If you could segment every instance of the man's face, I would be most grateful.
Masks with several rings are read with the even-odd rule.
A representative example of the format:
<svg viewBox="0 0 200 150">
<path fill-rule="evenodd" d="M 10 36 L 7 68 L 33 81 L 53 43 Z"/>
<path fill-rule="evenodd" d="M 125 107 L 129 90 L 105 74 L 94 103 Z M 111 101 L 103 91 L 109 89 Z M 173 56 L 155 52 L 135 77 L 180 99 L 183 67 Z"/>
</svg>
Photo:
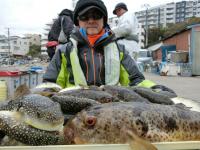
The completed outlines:
<svg viewBox="0 0 200 150">
<path fill-rule="evenodd" d="M 79 26 L 86 29 L 87 34 L 90 35 L 95 35 L 101 32 L 103 28 L 104 24 L 103 15 L 99 10 L 95 9 L 90 9 L 92 10 L 88 10 L 87 12 L 80 16 L 78 16 Z"/>
<path fill-rule="evenodd" d="M 123 14 L 127 11 L 121 8 L 119 8 L 116 10 L 116 14 L 118 18 L 119 17 L 123 15 Z"/>
</svg>

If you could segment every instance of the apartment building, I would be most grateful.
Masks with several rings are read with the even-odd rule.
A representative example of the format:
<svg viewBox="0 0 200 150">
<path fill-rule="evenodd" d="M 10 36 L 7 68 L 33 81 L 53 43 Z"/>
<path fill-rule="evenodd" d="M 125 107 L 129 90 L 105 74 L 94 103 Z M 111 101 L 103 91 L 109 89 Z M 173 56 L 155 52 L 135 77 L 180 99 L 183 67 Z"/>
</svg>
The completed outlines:
<svg viewBox="0 0 200 150">
<path fill-rule="evenodd" d="M 111 17 L 109 18 L 108 19 L 108 23 L 110 27 L 111 28 L 117 25 L 118 23 L 118 18 L 116 17 Z"/>
<path fill-rule="evenodd" d="M 200 0 L 195 0 L 193 3 L 193 15 L 197 17 L 200 17 Z"/>
<path fill-rule="evenodd" d="M 39 34 L 25 34 L 25 37 L 29 38 L 29 45 L 36 45 L 40 46 L 41 44 L 41 35 Z"/>
<path fill-rule="evenodd" d="M 174 2 L 161 5 L 154 7 L 149 8 L 145 10 L 140 11 L 135 13 L 139 21 L 139 23 L 141 23 L 143 27 L 148 26 L 148 28 L 157 27 L 161 26 L 166 27 L 167 25 L 168 24 L 173 23 L 177 23 L 185 21 L 189 18 L 190 18 L 194 16 L 196 17 L 200 17 L 200 0 L 196 0 L 192 1 L 182 1 L 174 3 Z"/>
<path fill-rule="evenodd" d="M 78 0 L 72 0 L 72 8 L 74 9 Z"/>
<path fill-rule="evenodd" d="M 25 37 L 13 36 L 10 37 L 8 41 L 8 38 L 6 36 L 2 36 L 0 39 L 0 55 L 3 56 L 14 55 L 18 56 L 22 56 L 26 55 L 29 51 L 29 38 Z"/>
<path fill-rule="evenodd" d="M 46 24 L 45 25 L 43 34 L 41 36 L 41 54 L 43 55 L 47 55 L 47 50 L 46 45 L 48 41 L 48 35 L 50 30 L 52 26 L 54 21 L 56 20 L 54 19 L 53 18 L 52 22 L 50 22 Z"/>
</svg>

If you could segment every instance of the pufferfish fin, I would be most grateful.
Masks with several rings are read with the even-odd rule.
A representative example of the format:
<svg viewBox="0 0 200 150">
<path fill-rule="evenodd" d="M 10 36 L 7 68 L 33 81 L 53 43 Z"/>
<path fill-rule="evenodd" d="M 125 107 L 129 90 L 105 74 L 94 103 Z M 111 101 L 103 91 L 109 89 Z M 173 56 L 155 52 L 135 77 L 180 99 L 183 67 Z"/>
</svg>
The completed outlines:
<svg viewBox="0 0 200 150">
<path fill-rule="evenodd" d="M 157 150 L 157 148 L 152 144 L 150 142 L 143 139 L 137 135 L 132 131 L 129 129 L 123 129 L 123 135 L 125 138 L 125 142 L 129 144 L 131 148 L 131 150 Z"/>
</svg>

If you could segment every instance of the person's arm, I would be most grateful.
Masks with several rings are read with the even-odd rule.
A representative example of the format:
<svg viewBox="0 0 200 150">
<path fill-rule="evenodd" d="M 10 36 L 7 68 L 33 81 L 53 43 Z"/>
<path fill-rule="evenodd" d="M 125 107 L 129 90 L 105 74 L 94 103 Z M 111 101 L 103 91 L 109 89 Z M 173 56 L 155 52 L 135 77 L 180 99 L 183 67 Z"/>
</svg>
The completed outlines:
<svg viewBox="0 0 200 150">
<path fill-rule="evenodd" d="M 129 77 L 129 82 L 130 80 L 129 84 L 130 86 L 134 86 L 140 83 L 145 80 L 145 79 L 144 75 L 140 72 L 134 59 L 130 57 L 130 56 L 126 50 L 121 51 L 123 54 L 121 61 L 121 63 L 127 73 L 128 73 Z M 122 76 L 124 75 L 126 74 L 122 74 Z M 121 45 L 120 47 L 122 47 Z"/>
<path fill-rule="evenodd" d="M 51 61 L 48 66 L 46 71 L 43 77 L 43 81 L 46 82 L 52 82 L 56 83 L 57 78 L 60 71 L 61 65 L 61 54 L 60 50 L 57 50 Z"/>
<path fill-rule="evenodd" d="M 64 33 L 65 33 L 65 35 L 69 38 L 70 35 L 74 27 L 74 26 L 73 22 L 69 16 L 63 16 L 63 20 L 64 19 L 62 23 L 64 23 L 62 25 Z"/>
</svg>

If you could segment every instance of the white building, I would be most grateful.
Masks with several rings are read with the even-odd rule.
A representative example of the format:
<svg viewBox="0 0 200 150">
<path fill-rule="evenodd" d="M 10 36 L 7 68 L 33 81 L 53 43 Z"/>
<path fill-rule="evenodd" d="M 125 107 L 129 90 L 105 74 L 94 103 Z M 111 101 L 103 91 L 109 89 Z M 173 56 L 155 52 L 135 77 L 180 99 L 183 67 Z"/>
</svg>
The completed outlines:
<svg viewBox="0 0 200 150">
<path fill-rule="evenodd" d="M 193 5 L 193 15 L 197 17 L 200 17 L 200 0 L 194 0 Z"/>
<path fill-rule="evenodd" d="M 52 26 L 54 21 L 56 20 L 54 19 L 53 18 L 52 22 L 47 23 L 45 26 L 44 31 L 41 37 L 41 54 L 43 55 L 47 55 L 47 50 L 46 45 L 48 41 L 48 35 L 50 30 Z"/>
<path fill-rule="evenodd" d="M 7 41 L 8 41 L 7 37 L 4 35 L 0 35 L 0 57 L 3 56 L 8 56 L 9 52 L 9 46 Z"/>
<path fill-rule="evenodd" d="M 138 38 L 139 42 L 138 43 L 140 46 L 140 48 L 144 48 L 145 46 L 145 30 L 139 22 L 139 28 L 138 26 L 139 31 Z"/>
<path fill-rule="evenodd" d="M 29 51 L 29 38 L 23 37 L 24 38 L 17 36 L 11 36 L 9 40 L 9 41 L 8 43 L 8 38 L 6 37 L 0 39 L 0 55 L 3 56 L 13 55 L 18 56 L 22 56 L 26 55 Z"/>
<path fill-rule="evenodd" d="M 29 38 L 29 45 L 36 45 L 40 46 L 41 44 L 41 35 L 39 34 L 25 34 L 25 37 Z"/>
<path fill-rule="evenodd" d="M 136 12 L 135 14 L 137 17 L 140 23 L 144 26 L 147 24 L 149 28 L 162 26 L 165 27 L 169 24 L 173 23 L 177 23 L 185 21 L 190 18 L 194 16 L 196 17 L 200 17 L 200 0 L 196 0 L 192 1 L 190 0 L 188 1 L 182 1 L 174 3 L 174 2 L 169 3 L 161 5 L 154 7 L 149 8 L 145 10 Z"/>
<path fill-rule="evenodd" d="M 163 9 L 163 15 L 160 15 L 160 21 L 162 16 L 163 18 L 163 23 L 162 21 L 161 26 L 166 27 L 168 23 L 169 24 L 175 23 L 176 19 L 176 3 L 172 2 L 173 3 L 168 3 L 165 5 L 163 7 L 164 11 Z"/>
<path fill-rule="evenodd" d="M 72 8 L 74 9 L 78 0 L 72 0 Z"/>
<path fill-rule="evenodd" d="M 108 18 L 108 23 L 110 27 L 111 28 L 117 25 L 118 23 L 118 18 L 116 17 L 110 17 L 112 18 Z"/>
</svg>

